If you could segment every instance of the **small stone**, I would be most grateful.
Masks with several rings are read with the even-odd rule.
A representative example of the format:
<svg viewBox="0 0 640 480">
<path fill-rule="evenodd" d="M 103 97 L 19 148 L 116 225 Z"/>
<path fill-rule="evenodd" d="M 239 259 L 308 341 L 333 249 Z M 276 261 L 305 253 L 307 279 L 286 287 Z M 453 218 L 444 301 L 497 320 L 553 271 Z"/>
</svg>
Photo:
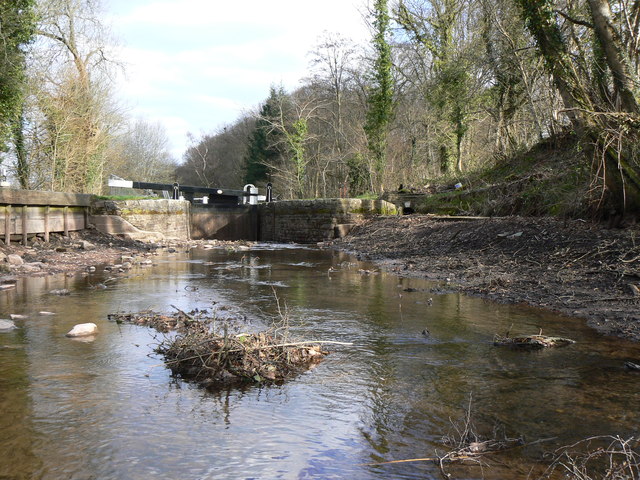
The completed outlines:
<svg viewBox="0 0 640 480">
<path fill-rule="evenodd" d="M 124 262 L 121 268 L 125 270 L 128 270 L 132 268 L 132 266 L 131 262 Z"/>
<path fill-rule="evenodd" d="M 10 318 L 13 320 L 22 319 L 27 319 L 28 317 L 27 315 L 17 314 L 10 314 Z"/>
<path fill-rule="evenodd" d="M 0 251 L 0 262 L 8 260 L 7 259 L 7 255 L 3 252 Z"/>
<path fill-rule="evenodd" d="M 92 323 L 85 323 L 83 324 L 78 324 L 73 327 L 66 335 L 68 337 L 77 337 L 93 335 L 97 333 L 98 329 L 96 324 Z"/>
<path fill-rule="evenodd" d="M 56 246 L 55 251 L 60 253 L 64 253 L 68 252 L 68 248 L 66 247 L 57 247 Z"/>
<path fill-rule="evenodd" d="M 3 332 L 12 330 L 17 328 L 14 322 L 9 320 L 1 319 L 0 320 L 0 332 Z"/>
<path fill-rule="evenodd" d="M 71 293 L 69 289 L 54 289 L 49 292 L 50 294 L 55 295 L 63 296 L 70 295 L 70 293 Z"/>
<path fill-rule="evenodd" d="M 24 264 L 24 260 L 19 255 L 15 254 L 11 254 L 7 256 L 7 261 L 10 265 L 14 265 L 19 266 Z"/>
<path fill-rule="evenodd" d="M 84 250 L 90 250 L 95 248 L 95 245 L 88 241 L 84 240 L 83 239 L 80 243 L 80 248 Z"/>
<path fill-rule="evenodd" d="M 92 273 L 96 271 L 96 267 L 94 266 L 88 266 L 86 269 L 87 272 Z"/>
<path fill-rule="evenodd" d="M 42 270 L 41 266 L 40 266 L 36 264 L 25 264 L 20 267 L 20 268 L 22 272 L 27 273 L 34 273 L 39 272 Z"/>
<path fill-rule="evenodd" d="M 640 288 L 634 284 L 629 283 L 628 285 L 632 295 L 635 297 L 636 297 L 640 296 Z"/>
<path fill-rule="evenodd" d="M 132 263 L 134 259 L 132 256 L 124 255 L 122 255 L 121 258 L 121 263 L 123 263 L 123 264 L 128 262 Z"/>
<path fill-rule="evenodd" d="M 48 311 L 39 311 L 39 315 L 46 316 L 52 316 L 56 315 L 56 313 Z"/>
</svg>

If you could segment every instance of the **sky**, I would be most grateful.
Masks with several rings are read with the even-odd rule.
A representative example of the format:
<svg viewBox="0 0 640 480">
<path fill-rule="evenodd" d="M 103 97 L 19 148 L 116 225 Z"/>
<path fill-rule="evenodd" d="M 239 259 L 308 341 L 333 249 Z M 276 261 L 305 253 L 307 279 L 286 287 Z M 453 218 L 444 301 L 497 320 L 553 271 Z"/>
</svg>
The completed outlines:
<svg viewBox="0 0 640 480">
<path fill-rule="evenodd" d="M 128 110 L 131 117 L 162 124 L 166 129 L 174 157 L 180 161 L 188 143 L 187 132 L 197 137 L 213 133 L 226 124 L 231 124 L 245 112 L 251 111 L 267 98 L 270 86 L 282 84 L 288 92 L 296 88 L 307 74 L 310 53 L 324 32 L 338 33 L 357 42 L 366 42 L 369 36 L 363 15 L 366 9 L 366 0 L 106 0 L 105 6 L 118 47 L 116 53 L 125 73 L 118 80 L 117 95 Z"/>
</svg>

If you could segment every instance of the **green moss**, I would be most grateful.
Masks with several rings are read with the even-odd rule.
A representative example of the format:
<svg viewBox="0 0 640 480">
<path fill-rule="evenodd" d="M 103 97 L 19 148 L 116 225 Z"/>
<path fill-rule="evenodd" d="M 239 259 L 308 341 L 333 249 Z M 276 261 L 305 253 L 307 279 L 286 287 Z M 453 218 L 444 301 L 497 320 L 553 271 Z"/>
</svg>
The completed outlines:
<svg viewBox="0 0 640 480">
<path fill-rule="evenodd" d="M 546 140 L 521 154 L 499 160 L 490 167 L 472 172 L 466 172 L 461 182 L 466 188 L 459 190 L 451 190 L 437 194 L 425 195 L 423 199 L 414 201 L 414 208 L 420 213 L 429 213 L 445 215 L 476 215 L 499 216 L 511 215 L 554 216 L 584 216 L 587 212 L 589 202 L 587 197 L 589 177 L 589 164 L 580 153 L 576 151 L 576 139 L 570 135 Z M 429 182 L 433 185 L 453 185 L 453 180 L 441 183 Z"/>
<path fill-rule="evenodd" d="M 356 199 L 371 200 L 375 200 L 379 199 L 379 195 L 375 193 L 371 192 L 366 192 L 366 193 L 359 195 L 355 197 Z"/>
<path fill-rule="evenodd" d="M 95 196 L 94 198 L 97 200 L 108 200 L 117 201 L 138 200 L 156 200 L 159 198 L 151 196 L 119 195 L 107 195 L 105 196 Z"/>
</svg>

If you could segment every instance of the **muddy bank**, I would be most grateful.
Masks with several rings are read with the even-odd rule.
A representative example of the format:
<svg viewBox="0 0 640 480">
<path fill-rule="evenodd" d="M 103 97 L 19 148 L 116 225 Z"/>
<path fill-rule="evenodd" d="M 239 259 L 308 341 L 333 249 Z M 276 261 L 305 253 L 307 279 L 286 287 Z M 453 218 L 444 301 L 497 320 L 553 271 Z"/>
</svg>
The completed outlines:
<svg viewBox="0 0 640 480">
<path fill-rule="evenodd" d="M 206 248 L 240 248 L 244 242 L 208 241 L 168 241 L 157 243 L 150 243 L 122 238 L 101 233 L 95 230 L 71 232 L 68 237 L 57 234 L 51 234 L 50 242 L 46 243 L 36 236 L 25 246 L 17 242 L 7 245 L 0 243 L 0 283 L 9 282 L 14 278 L 28 276 L 43 276 L 57 274 L 73 275 L 87 273 L 106 265 L 108 270 L 125 271 L 135 264 L 152 265 L 152 258 L 162 252 L 185 252 L 196 245 L 202 245 Z"/>
<path fill-rule="evenodd" d="M 560 221 L 555 219 L 510 217 L 467 221 L 440 221 L 428 216 L 414 215 L 401 217 L 381 217 L 372 219 L 354 229 L 347 237 L 333 242 L 332 247 L 353 252 L 363 259 L 376 261 L 385 269 L 402 275 L 422 277 L 445 282 L 447 290 L 456 290 L 508 303 L 524 303 L 587 319 L 589 325 L 604 333 L 640 341 L 640 230 L 637 226 L 619 230 L 612 230 L 578 220 Z"/>
</svg>

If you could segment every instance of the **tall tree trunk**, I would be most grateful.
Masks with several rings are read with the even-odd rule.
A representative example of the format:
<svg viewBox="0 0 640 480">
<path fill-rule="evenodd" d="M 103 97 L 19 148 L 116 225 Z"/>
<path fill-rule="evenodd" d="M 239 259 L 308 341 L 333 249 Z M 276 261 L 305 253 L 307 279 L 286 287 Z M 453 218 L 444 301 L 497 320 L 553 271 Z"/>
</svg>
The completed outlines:
<svg viewBox="0 0 640 480">
<path fill-rule="evenodd" d="M 30 171 L 28 159 L 28 155 L 25 142 L 24 127 L 25 122 L 24 109 L 24 104 L 21 104 L 18 116 L 13 122 L 13 140 L 16 156 L 17 177 L 21 188 L 24 189 L 29 189 L 29 183 Z"/>
<path fill-rule="evenodd" d="M 630 70 L 621 43 L 612 23 L 612 13 L 609 5 L 608 0 L 588 0 L 594 24 L 594 28 L 606 60 L 608 66 L 613 76 L 614 86 L 616 91 L 619 96 L 621 109 L 626 112 L 631 113 L 638 113 L 638 104 L 633 92 L 633 83 L 630 74 Z"/>
</svg>

